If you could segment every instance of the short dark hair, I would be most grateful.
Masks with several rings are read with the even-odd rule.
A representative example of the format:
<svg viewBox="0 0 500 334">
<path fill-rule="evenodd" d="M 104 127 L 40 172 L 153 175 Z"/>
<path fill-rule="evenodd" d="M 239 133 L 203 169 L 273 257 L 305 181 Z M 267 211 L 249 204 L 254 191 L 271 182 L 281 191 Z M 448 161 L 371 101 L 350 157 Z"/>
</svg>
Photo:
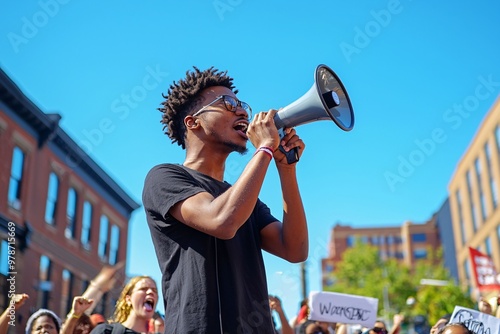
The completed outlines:
<svg viewBox="0 0 500 334">
<path fill-rule="evenodd" d="M 463 327 L 461 328 L 465 329 L 468 334 L 474 334 L 474 332 L 467 327 L 463 322 L 449 322 L 449 323 L 440 329 L 437 333 L 438 334 L 442 334 L 447 329 L 454 326 Z"/>
<path fill-rule="evenodd" d="M 200 92 L 208 87 L 217 86 L 223 86 L 229 88 L 236 94 L 239 91 L 234 89 L 233 79 L 227 75 L 227 71 L 222 72 L 212 67 L 201 72 L 197 67 L 193 66 L 194 71 L 187 71 L 185 78 L 171 84 L 166 95 L 162 94 L 165 99 L 161 104 L 163 106 L 157 109 L 163 113 L 160 123 L 164 124 L 163 128 L 164 132 L 172 141 L 172 143 L 176 143 L 185 149 L 185 139 L 186 129 L 184 123 L 184 119 L 192 110 L 197 104 Z"/>
</svg>

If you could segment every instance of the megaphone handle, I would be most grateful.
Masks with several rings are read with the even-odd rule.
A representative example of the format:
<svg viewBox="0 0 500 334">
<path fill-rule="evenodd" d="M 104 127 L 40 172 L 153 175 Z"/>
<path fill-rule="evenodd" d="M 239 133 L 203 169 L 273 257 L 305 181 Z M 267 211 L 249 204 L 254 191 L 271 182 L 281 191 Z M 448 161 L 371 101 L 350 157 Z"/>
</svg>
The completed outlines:
<svg viewBox="0 0 500 334">
<path fill-rule="evenodd" d="M 279 150 L 286 155 L 287 161 L 288 164 L 292 164 L 298 161 L 299 161 L 299 155 L 298 148 L 296 147 L 293 149 L 287 152 L 285 150 L 281 144 L 279 147 Z M 283 138 L 285 136 L 284 129 L 282 128 L 278 130 L 280 137 L 281 138 Z"/>
</svg>

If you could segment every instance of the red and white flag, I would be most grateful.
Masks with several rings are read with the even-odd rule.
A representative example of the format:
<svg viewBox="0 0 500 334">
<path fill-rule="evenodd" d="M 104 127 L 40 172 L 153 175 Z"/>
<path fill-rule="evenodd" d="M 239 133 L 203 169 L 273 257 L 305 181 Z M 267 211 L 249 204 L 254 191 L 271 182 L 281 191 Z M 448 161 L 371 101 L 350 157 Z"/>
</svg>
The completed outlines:
<svg viewBox="0 0 500 334">
<path fill-rule="evenodd" d="M 470 254 L 473 272 L 476 282 L 477 287 L 480 291 L 493 290 L 500 290 L 500 276 L 496 270 L 493 262 L 491 258 L 486 254 L 482 253 L 477 250 L 473 248 L 469 247 Z"/>
</svg>

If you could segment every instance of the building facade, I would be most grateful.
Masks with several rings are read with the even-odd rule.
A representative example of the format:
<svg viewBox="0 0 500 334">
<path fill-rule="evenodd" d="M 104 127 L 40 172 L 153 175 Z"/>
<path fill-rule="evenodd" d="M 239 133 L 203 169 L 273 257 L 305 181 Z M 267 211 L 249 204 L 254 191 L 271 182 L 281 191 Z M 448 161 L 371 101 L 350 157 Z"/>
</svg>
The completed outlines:
<svg viewBox="0 0 500 334">
<path fill-rule="evenodd" d="M 334 271 L 337 265 L 342 259 L 342 255 L 348 248 L 352 247 L 357 239 L 364 243 L 370 244 L 378 248 L 381 259 L 395 258 L 408 266 L 412 267 L 416 260 L 427 258 L 429 249 L 437 249 L 440 245 L 439 233 L 436 222 L 436 216 L 432 216 L 434 217 L 424 224 L 417 224 L 410 222 L 405 222 L 402 226 L 392 227 L 366 228 L 355 228 L 348 226 L 336 224 L 331 231 L 328 257 L 322 260 L 322 281 L 323 289 L 330 287 L 334 282 L 332 279 Z"/>
<path fill-rule="evenodd" d="M 27 293 L 30 297 L 24 306 L 16 312 L 16 327 L 23 329 L 30 314 L 40 308 L 48 308 L 63 318 L 71 307 L 73 297 L 81 294 L 104 265 L 113 265 L 126 259 L 129 221 L 131 213 L 140 206 L 59 127 L 60 116 L 56 114 L 45 114 L 29 99 L 4 72 L 0 70 L 0 287 L 0 309 L 4 310 L 8 303 L 11 292 Z M 117 295 L 116 291 L 112 291 L 103 297 L 95 311 L 109 316 L 113 310 Z M 125 277 L 125 269 L 118 275 L 122 279 L 116 284 L 121 285 Z"/>
<path fill-rule="evenodd" d="M 500 176 L 500 99 L 497 100 L 485 117 L 469 146 L 459 162 L 451 179 L 448 186 L 454 238 L 456 249 L 456 259 L 460 281 L 464 287 L 474 289 L 476 285 L 473 276 L 468 247 L 472 247 L 490 256 L 494 263 L 496 269 L 500 271 L 500 210 L 499 206 Z"/>
</svg>

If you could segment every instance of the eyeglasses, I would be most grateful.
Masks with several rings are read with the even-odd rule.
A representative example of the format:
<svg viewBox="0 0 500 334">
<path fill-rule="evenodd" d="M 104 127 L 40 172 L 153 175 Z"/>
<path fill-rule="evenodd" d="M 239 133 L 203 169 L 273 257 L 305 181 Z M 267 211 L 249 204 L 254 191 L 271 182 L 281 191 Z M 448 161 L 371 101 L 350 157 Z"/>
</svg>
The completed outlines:
<svg viewBox="0 0 500 334">
<path fill-rule="evenodd" d="M 236 99 L 234 97 L 227 95 L 219 95 L 215 100 L 204 106 L 199 110 L 193 114 L 193 116 L 197 116 L 207 108 L 220 100 L 222 100 L 227 111 L 236 112 L 239 105 L 247 114 L 248 115 L 248 119 L 251 119 L 252 115 L 252 110 L 250 106 L 246 103 Z"/>
<path fill-rule="evenodd" d="M 386 329 L 378 327 L 374 327 L 373 326 L 372 331 L 378 334 L 386 334 L 388 333 Z"/>
</svg>

